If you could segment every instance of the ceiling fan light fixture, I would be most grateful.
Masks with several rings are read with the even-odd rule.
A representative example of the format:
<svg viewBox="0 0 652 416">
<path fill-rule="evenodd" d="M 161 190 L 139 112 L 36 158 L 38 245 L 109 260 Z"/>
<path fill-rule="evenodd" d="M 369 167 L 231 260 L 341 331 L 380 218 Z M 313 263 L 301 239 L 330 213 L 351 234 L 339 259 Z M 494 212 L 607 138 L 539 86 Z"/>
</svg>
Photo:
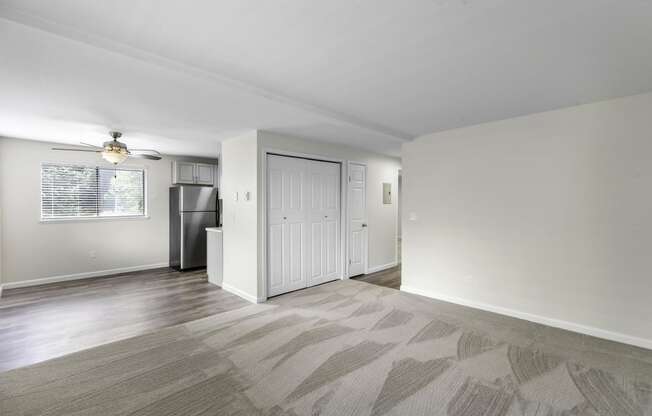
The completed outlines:
<svg viewBox="0 0 652 416">
<path fill-rule="evenodd" d="M 114 149 L 110 150 L 105 150 L 101 152 L 102 158 L 112 164 L 117 165 L 125 161 L 128 157 L 128 152 L 124 149 Z"/>
</svg>

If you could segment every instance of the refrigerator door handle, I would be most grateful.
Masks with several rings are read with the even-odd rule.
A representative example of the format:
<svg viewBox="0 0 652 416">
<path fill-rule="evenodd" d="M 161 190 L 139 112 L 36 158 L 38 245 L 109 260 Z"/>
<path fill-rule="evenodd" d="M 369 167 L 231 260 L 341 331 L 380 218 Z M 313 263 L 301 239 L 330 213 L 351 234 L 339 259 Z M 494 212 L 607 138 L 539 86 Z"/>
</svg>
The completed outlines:
<svg viewBox="0 0 652 416">
<path fill-rule="evenodd" d="M 179 212 L 180 230 L 180 268 L 184 268 L 184 227 L 183 212 Z"/>
</svg>

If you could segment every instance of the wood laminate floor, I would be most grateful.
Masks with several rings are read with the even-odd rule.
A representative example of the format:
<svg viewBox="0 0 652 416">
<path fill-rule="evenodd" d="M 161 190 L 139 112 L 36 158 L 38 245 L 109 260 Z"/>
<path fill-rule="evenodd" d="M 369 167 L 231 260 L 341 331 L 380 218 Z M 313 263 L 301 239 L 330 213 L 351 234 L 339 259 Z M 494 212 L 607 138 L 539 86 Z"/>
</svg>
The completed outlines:
<svg viewBox="0 0 652 416">
<path fill-rule="evenodd" d="M 5 290 L 0 301 L 0 372 L 36 363 L 85 349 L 232 310 L 250 305 L 244 300 L 208 283 L 205 269 L 182 273 L 166 268 L 159 269 L 16 289 Z M 357 277 L 359 281 L 396 289 L 400 287 L 400 266 L 383 271 Z"/>
<path fill-rule="evenodd" d="M 0 372 L 39 362 L 110 342 L 128 338 L 164 328 L 247 306 L 248 302 L 209 283 L 205 271 L 179 272 L 164 268 L 107 277 L 94 278 L 28 288 L 5 290 L 0 301 Z"/>
<path fill-rule="evenodd" d="M 401 269 L 400 265 L 395 267 L 374 273 L 358 276 L 353 279 L 357 279 L 356 280 L 380 286 L 396 289 L 400 289 L 401 281 Z"/>
</svg>

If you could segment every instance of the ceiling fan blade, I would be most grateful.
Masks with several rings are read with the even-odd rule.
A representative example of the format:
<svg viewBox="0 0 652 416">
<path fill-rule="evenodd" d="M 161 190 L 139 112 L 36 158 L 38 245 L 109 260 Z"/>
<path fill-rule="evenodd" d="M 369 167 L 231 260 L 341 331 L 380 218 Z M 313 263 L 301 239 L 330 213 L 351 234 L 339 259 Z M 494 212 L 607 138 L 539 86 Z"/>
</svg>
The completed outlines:
<svg viewBox="0 0 652 416">
<path fill-rule="evenodd" d="M 130 154 L 129 156 L 131 157 L 138 158 L 154 160 L 158 160 L 162 159 L 162 157 L 157 155 L 145 154 Z"/>
<path fill-rule="evenodd" d="M 101 153 L 101 150 L 92 150 L 80 149 L 62 148 L 53 148 L 50 150 L 65 151 L 71 151 L 84 152 L 88 152 Z"/>
<path fill-rule="evenodd" d="M 98 146 L 82 142 L 80 142 L 80 144 L 85 146 L 92 147 L 98 149 L 103 149 L 103 147 Z"/>
<path fill-rule="evenodd" d="M 142 152 L 155 154 L 159 156 L 161 156 L 163 155 L 159 152 L 155 150 L 149 149 L 129 149 L 130 152 L 142 153 L 144 153 Z"/>
</svg>

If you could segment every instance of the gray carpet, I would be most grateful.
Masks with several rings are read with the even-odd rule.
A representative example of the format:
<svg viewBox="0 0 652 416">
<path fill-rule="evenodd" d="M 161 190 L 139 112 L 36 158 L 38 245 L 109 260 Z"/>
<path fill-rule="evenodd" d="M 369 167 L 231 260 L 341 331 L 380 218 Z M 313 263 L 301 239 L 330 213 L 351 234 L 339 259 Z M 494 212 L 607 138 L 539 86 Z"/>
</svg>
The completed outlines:
<svg viewBox="0 0 652 416">
<path fill-rule="evenodd" d="M 266 304 L 250 306 L 0 374 L 0 415 L 363 415 L 550 416 L 559 415 L 652 416 L 652 352 L 403 293 L 351 280 L 339 281 L 274 299 Z"/>
</svg>

